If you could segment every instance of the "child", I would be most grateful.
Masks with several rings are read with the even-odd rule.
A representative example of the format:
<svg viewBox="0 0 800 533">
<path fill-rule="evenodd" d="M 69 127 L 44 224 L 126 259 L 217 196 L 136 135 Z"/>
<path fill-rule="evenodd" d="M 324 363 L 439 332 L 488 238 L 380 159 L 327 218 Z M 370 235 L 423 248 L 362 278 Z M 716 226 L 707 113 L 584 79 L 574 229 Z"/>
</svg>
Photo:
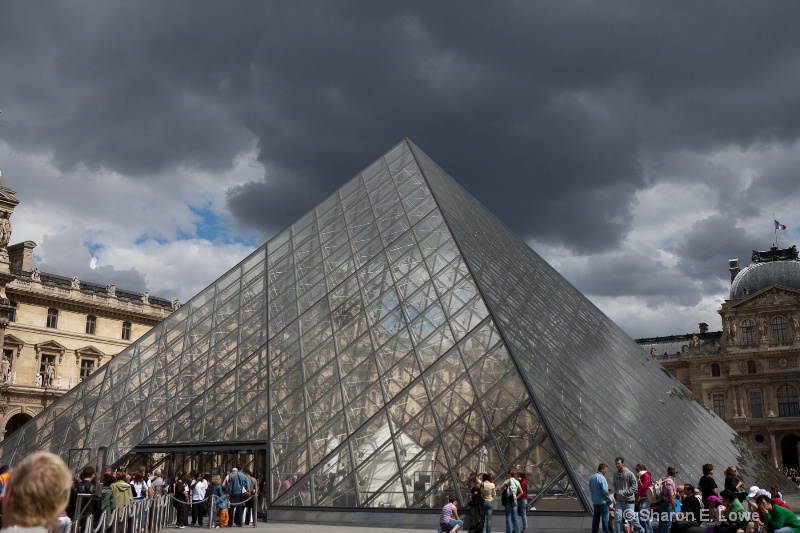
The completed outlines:
<svg viewBox="0 0 800 533">
<path fill-rule="evenodd" d="M 228 509 L 229 507 L 229 500 L 224 494 L 218 498 L 216 504 L 219 511 L 219 527 L 228 527 L 229 519 Z"/>
</svg>

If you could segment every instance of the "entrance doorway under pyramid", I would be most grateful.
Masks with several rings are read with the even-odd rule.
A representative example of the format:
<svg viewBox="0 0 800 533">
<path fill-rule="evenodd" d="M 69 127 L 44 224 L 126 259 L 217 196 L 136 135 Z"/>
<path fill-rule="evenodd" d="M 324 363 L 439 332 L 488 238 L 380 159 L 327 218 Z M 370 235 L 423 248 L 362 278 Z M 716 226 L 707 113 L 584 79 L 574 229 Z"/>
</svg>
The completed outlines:
<svg viewBox="0 0 800 533">
<path fill-rule="evenodd" d="M 530 505 L 540 513 L 574 511 L 582 516 L 591 509 L 587 480 L 601 461 L 611 464 L 616 455 L 647 464 L 656 475 L 673 463 L 690 483 L 700 477 L 702 464 L 737 465 L 744 478 L 760 485 L 785 485 L 781 476 L 621 330 L 409 140 L 404 140 L 154 328 L 0 445 L 1 462 L 14 464 L 25 454 L 45 448 L 61 455 L 76 469 L 91 461 L 98 446 L 108 447 L 108 463 L 122 463 L 143 454 L 229 453 L 247 450 L 262 469 L 270 512 L 291 516 L 292 509 L 436 510 L 453 494 L 465 503 L 472 474 L 488 470 L 498 482 L 508 468 L 528 473 Z"/>
</svg>

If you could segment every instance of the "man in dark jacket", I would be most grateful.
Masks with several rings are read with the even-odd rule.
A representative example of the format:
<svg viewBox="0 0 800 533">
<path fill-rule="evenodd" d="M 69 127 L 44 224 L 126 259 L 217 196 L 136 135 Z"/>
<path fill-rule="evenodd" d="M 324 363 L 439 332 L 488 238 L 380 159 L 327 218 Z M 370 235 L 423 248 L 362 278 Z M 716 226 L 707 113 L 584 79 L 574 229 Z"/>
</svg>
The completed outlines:
<svg viewBox="0 0 800 533">
<path fill-rule="evenodd" d="M 92 466 L 87 466 L 80 472 L 79 481 L 73 490 L 68 507 L 68 516 L 74 520 L 80 519 L 80 531 L 83 531 L 87 519 L 90 515 L 94 517 L 95 522 L 99 518 L 100 510 L 99 501 L 93 496 L 94 492 L 94 482 L 95 470 Z"/>
</svg>

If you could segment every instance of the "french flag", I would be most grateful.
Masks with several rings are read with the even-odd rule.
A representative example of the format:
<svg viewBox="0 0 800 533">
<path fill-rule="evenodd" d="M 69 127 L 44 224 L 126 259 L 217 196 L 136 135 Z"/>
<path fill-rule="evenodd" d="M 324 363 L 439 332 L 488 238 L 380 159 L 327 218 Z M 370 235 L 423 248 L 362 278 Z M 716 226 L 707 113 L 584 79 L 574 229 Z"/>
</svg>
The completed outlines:
<svg viewBox="0 0 800 533">
<path fill-rule="evenodd" d="M 786 230 L 787 226 L 783 224 L 782 224 L 776 220 L 774 220 L 775 229 Z"/>
</svg>

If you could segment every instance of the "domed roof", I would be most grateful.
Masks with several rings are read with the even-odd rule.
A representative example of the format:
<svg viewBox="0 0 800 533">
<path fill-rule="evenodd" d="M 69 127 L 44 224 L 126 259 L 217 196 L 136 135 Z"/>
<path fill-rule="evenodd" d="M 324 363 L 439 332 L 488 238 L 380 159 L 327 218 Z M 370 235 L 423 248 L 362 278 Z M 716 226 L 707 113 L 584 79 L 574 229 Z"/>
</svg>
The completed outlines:
<svg viewBox="0 0 800 533">
<path fill-rule="evenodd" d="M 752 263 L 736 275 L 731 285 L 730 300 L 742 299 L 772 285 L 779 285 L 800 290 L 800 260 L 780 260 L 774 261 Z"/>
</svg>

